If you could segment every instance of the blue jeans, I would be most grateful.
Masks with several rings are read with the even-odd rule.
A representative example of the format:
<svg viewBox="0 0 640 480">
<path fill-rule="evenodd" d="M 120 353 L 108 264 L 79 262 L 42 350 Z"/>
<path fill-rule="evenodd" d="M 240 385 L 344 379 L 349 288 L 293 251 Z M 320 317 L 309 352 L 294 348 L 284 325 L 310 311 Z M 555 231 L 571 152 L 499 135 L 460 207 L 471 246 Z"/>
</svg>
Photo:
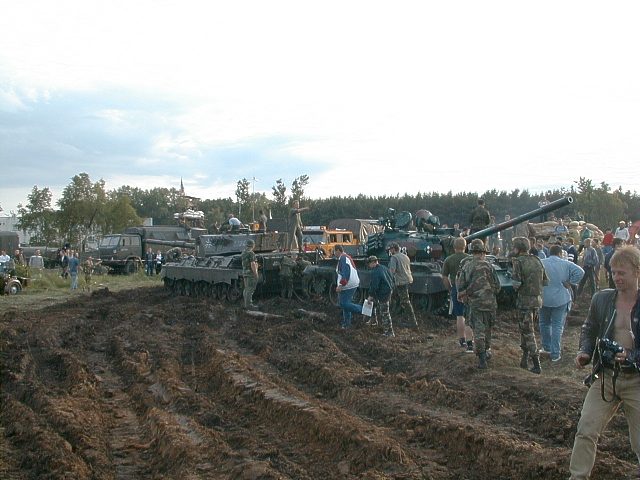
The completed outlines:
<svg viewBox="0 0 640 480">
<path fill-rule="evenodd" d="M 564 330 L 565 321 L 568 311 L 569 303 L 556 307 L 549 307 L 543 306 L 539 312 L 539 326 L 542 346 L 544 350 L 551 353 L 551 359 L 560 358 L 562 349 L 561 347 L 563 330 Z"/>
<path fill-rule="evenodd" d="M 74 290 L 78 288 L 78 273 L 76 272 L 72 272 L 70 273 L 71 283 L 71 289 Z"/>
<path fill-rule="evenodd" d="M 357 304 L 351 303 L 356 290 L 356 288 L 352 288 L 347 290 L 341 290 L 338 294 L 339 304 L 342 309 L 342 313 L 343 319 L 341 325 L 344 328 L 350 328 L 352 319 L 352 313 L 362 314 L 362 306 Z"/>
</svg>

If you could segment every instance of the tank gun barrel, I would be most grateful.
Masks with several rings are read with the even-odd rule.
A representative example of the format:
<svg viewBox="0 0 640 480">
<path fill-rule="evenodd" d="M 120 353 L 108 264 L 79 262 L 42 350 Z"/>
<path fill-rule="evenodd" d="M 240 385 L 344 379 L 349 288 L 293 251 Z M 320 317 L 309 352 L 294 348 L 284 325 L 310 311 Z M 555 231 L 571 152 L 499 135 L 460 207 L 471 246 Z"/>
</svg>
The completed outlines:
<svg viewBox="0 0 640 480">
<path fill-rule="evenodd" d="M 510 220 L 484 229 L 464 237 L 467 242 L 477 238 L 484 238 L 526 221 L 530 219 L 558 209 L 573 203 L 573 198 L 570 196 L 566 196 L 536 209 L 521 215 Z"/>
</svg>

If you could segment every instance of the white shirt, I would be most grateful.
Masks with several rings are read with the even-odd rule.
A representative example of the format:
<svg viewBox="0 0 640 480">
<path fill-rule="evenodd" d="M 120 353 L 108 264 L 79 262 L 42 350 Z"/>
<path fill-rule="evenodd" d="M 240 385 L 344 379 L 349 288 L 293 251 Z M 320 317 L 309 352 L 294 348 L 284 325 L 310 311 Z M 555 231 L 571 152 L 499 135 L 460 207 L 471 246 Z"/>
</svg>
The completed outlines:
<svg viewBox="0 0 640 480">
<path fill-rule="evenodd" d="M 618 227 L 615 232 L 614 237 L 616 238 L 620 238 L 626 241 L 629 239 L 629 232 L 627 228 L 622 228 Z"/>
</svg>

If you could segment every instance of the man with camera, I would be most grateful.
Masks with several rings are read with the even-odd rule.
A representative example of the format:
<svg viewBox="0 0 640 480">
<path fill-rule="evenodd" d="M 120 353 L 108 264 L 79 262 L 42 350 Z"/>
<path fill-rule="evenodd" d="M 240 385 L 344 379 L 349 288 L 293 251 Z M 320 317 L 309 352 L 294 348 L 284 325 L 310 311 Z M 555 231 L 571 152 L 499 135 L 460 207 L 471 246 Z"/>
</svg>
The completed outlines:
<svg viewBox="0 0 640 480">
<path fill-rule="evenodd" d="M 590 387 L 585 398 L 575 438 L 570 464 L 571 480 L 588 479 L 594 464 L 599 436 L 621 404 L 628 422 L 631 447 L 640 461 L 640 299 L 639 290 L 640 268 L 640 250 L 629 245 L 618 249 L 611 258 L 610 265 L 615 288 L 599 291 L 593 296 L 588 314 L 582 328 L 579 351 L 574 361 L 578 368 L 584 368 L 589 362 L 593 362 L 593 373 L 585 381 Z"/>
</svg>

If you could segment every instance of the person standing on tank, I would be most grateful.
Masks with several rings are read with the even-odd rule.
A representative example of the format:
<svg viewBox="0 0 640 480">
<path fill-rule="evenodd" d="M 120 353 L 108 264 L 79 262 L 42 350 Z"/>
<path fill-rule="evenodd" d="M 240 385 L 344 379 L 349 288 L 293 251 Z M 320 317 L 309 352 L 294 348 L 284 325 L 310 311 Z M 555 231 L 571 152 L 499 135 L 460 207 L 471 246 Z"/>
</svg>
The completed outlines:
<svg viewBox="0 0 640 480">
<path fill-rule="evenodd" d="M 244 287 L 243 292 L 244 308 L 247 310 L 253 310 L 259 308 L 253 304 L 253 295 L 256 289 L 258 281 L 258 265 L 256 255 L 254 251 L 255 243 L 252 239 L 247 240 L 245 249 L 241 255 L 243 274 Z"/>
<path fill-rule="evenodd" d="M 471 213 L 469 223 L 471 230 L 471 234 L 484 229 L 490 225 L 491 221 L 491 216 L 489 212 L 486 208 L 484 199 L 478 199 L 477 205 Z"/>
<path fill-rule="evenodd" d="M 290 231 L 289 248 L 291 250 L 297 250 L 301 253 L 303 253 L 303 234 L 302 232 L 303 226 L 301 218 L 301 213 L 310 209 L 307 207 L 299 207 L 299 200 L 294 200 L 289 213 L 289 227 Z"/>
</svg>

